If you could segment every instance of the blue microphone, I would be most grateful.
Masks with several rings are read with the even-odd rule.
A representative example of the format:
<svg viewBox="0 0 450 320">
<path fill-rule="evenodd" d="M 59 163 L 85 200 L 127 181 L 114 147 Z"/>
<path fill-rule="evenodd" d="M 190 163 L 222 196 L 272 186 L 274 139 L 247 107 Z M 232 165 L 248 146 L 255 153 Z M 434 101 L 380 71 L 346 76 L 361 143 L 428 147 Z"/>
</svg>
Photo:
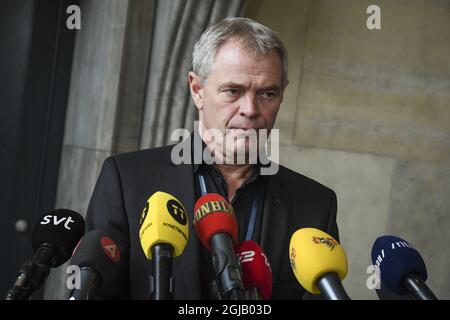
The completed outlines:
<svg viewBox="0 0 450 320">
<path fill-rule="evenodd" d="M 372 263 L 379 268 L 382 283 L 395 294 L 402 295 L 408 293 L 412 294 L 417 300 L 437 300 L 437 298 L 425 283 L 428 275 L 424 261 L 418 251 L 408 242 L 396 236 L 381 236 L 374 242 L 371 253 Z"/>
</svg>

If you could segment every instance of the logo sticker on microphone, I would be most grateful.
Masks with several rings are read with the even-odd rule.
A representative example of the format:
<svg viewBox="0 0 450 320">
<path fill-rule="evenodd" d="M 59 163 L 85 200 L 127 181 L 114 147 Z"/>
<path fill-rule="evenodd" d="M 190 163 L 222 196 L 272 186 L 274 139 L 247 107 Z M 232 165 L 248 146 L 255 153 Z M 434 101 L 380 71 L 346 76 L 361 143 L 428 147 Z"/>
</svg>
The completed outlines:
<svg viewBox="0 0 450 320">
<path fill-rule="evenodd" d="M 141 226 L 144 221 L 148 213 L 149 209 L 149 202 L 147 202 L 146 205 L 145 209 L 144 207 L 142 214 L 141 212 L 140 223 L 139 223 Z"/>
<path fill-rule="evenodd" d="M 182 204 L 177 201 L 172 199 L 167 202 L 167 209 L 170 214 L 176 221 L 182 225 L 186 225 L 187 223 L 187 216 L 185 211 L 184 210 Z"/>
<path fill-rule="evenodd" d="M 68 230 L 71 230 L 71 228 L 68 224 L 76 222 L 69 216 L 63 216 L 59 219 L 58 215 L 51 215 L 51 214 L 43 217 L 39 224 L 43 225 L 52 224 L 52 225 L 57 226 L 61 224 L 63 224 L 64 228 Z"/>
<path fill-rule="evenodd" d="M 105 236 L 102 236 L 100 240 L 102 248 L 107 256 L 113 261 L 116 262 L 120 262 L 121 257 L 119 248 L 113 240 Z"/>
<path fill-rule="evenodd" d="M 295 248 L 292 247 L 290 255 L 290 260 L 291 266 L 294 271 L 296 270 L 296 266 L 295 262 L 296 252 Z"/>
<path fill-rule="evenodd" d="M 253 261 L 255 256 L 255 251 L 251 250 L 249 251 L 244 251 L 238 254 L 237 254 L 241 263 L 244 263 Z"/>
<path fill-rule="evenodd" d="M 331 252 L 337 245 L 339 245 L 338 243 L 335 239 L 328 237 L 327 238 L 323 237 L 319 237 L 313 236 L 312 239 L 313 243 L 318 244 L 324 244 L 328 247 L 329 247 Z"/>
<path fill-rule="evenodd" d="M 225 213 L 229 214 L 233 216 L 235 215 L 232 206 L 225 201 L 209 201 L 200 206 L 197 210 L 194 215 L 194 220 L 196 223 L 198 222 L 204 217 L 210 214 L 219 212 L 220 213 Z"/>
</svg>

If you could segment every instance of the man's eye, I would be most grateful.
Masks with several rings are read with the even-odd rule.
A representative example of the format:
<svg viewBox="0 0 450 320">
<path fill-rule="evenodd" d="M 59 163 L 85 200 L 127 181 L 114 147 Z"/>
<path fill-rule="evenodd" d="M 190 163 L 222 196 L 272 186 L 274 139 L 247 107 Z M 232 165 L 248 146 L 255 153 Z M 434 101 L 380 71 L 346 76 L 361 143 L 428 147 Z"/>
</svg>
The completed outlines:
<svg viewBox="0 0 450 320">
<path fill-rule="evenodd" d="M 225 90 L 228 94 L 234 96 L 238 94 L 239 92 L 239 90 L 235 89 L 229 89 Z"/>
<path fill-rule="evenodd" d="M 259 93 L 262 98 L 269 99 L 275 98 L 277 95 L 275 92 L 270 91 L 266 92 Z"/>
</svg>

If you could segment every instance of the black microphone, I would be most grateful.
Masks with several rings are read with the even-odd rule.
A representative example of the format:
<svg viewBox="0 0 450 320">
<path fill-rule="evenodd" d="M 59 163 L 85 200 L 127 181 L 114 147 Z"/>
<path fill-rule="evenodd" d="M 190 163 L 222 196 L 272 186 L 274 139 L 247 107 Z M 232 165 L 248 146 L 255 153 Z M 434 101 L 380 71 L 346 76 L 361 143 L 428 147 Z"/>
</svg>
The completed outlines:
<svg viewBox="0 0 450 320">
<path fill-rule="evenodd" d="M 35 253 L 33 257 L 22 266 L 20 273 L 13 286 L 8 292 L 5 300 L 28 300 L 34 292 L 40 288 L 47 278 L 51 268 L 60 266 L 70 258 L 72 252 L 85 231 L 85 223 L 83 217 L 79 214 L 71 210 L 65 209 L 57 209 L 43 216 L 35 226 L 32 233 L 32 246 Z"/>
<path fill-rule="evenodd" d="M 70 293 L 69 300 L 94 300 L 97 294 L 104 292 L 112 292 L 117 284 L 122 265 L 121 253 L 119 247 L 105 232 L 98 230 L 92 230 L 83 237 L 77 247 L 70 261 L 70 265 L 77 265 L 80 269 L 80 274 L 78 286 L 73 289 Z"/>
</svg>

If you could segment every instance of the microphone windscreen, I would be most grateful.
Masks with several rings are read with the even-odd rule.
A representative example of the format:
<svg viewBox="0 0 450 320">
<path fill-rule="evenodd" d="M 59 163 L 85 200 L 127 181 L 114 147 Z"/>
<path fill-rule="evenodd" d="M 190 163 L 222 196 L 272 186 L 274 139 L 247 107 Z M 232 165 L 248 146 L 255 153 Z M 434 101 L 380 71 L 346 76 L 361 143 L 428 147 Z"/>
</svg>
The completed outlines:
<svg viewBox="0 0 450 320">
<path fill-rule="evenodd" d="M 56 264 L 52 267 L 56 267 L 66 262 L 70 258 L 73 251 L 79 241 L 84 234 L 85 230 L 85 223 L 83 217 L 79 214 L 71 210 L 65 209 L 56 209 L 41 217 L 33 229 L 31 237 L 33 250 L 35 251 L 42 245 L 46 243 L 52 245 L 56 250 L 57 259 Z"/>
<path fill-rule="evenodd" d="M 235 251 L 240 260 L 243 273 L 242 276 L 244 287 L 248 289 L 254 288 L 258 288 L 264 300 L 270 299 L 272 292 L 272 271 L 267 257 L 263 252 L 260 246 L 255 242 L 251 240 L 241 242 L 236 246 Z"/>
<path fill-rule="evenodd" d="M 316 294 L 321 293 L 316 284 L 318 279 L 324 274 L 332 272 L 336 273 L 341 281 L 346 277 L 348 270 L 348 262 L 344 251 L 338 242 L 328 234 L 318 229 L 312 228 L 303 228 L 296 231 L 291 238 L 289 251 L 291 266 L 297 279 L 304 288 L 311 293 Z"/>
<path fill-rule="evenodd" d="M 76 248 L 70 261 L 70 265 L 77 265 L 81 268 L 85 267 L 89 267 L 95 270 L 99 275 L 103 285 L 107 283 L 112 283 L 118 278 L 122 264 L 122 258 L 119 245 L 104 232 L 100 230 L 92 230 L 85 235 L 80 241 Z"/>
<path fill-rule="evenodd" d="M 408 242 L 401 238 L 395 236 L 385 235 L 376 239 L 373 245 L 371 254 L 372 262 L 375 265 L 380 269 L 381 282 L 387 286 L 393 293 L 401 295 L 405 294 L 409 291 L 402 283 L 406 275 L 413 273 L 418 274 L 421 279 L 425 281 L 427 278 L 427 270 L 423 259 L 418 251 Z"/>
<path fill-rule="evenodd" d="M 182 254 L 187 244 L 189 236 L 189 230 L 187 214 L 185 209 L 178 199 L 170 194 L 160 191 L 153 194 L 147 201 L 147 203 L 141 215 L 140 224 L 139 236 L 142 248 L 148 260 L 152 260 L 152 247 L 158 244 L 170 244 L 173 248 L 173 256 L 176 257 Z"/>
<path fill-rule="evenodd" d="M 199 198 L 196 203 L 194 209 L 194 226 L 199 238 L 205 247 L 209 250 L 211 250 L 210 238 L 216 234 L 221 233 L 225 233 L 231 236 L 234 242 L 237 243 L 238 231 L 236 218 L 232 206 L 227 202 L 223 196 L 215 193 L 209 193 Z"/>
</svg>

